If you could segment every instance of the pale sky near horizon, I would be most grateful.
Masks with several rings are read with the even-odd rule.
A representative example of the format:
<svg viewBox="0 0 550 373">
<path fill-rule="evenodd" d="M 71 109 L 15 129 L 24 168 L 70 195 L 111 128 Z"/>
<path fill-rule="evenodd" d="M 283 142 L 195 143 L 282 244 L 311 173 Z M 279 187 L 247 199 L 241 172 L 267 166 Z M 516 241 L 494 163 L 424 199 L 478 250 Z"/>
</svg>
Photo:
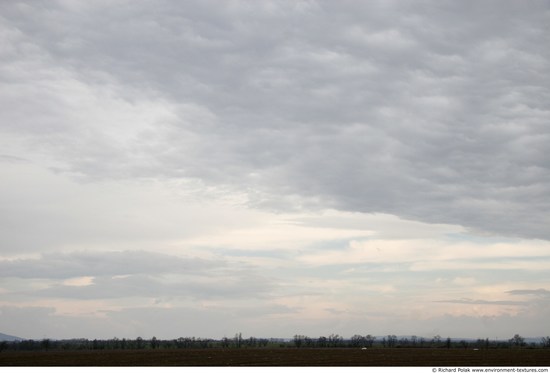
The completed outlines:
<svg viewBox="0 0 550 373">
<path fill-rule="evenodd" d="M 0 332 L 25 338 L 156 338 L 245 336 L 268 337 L 386 334 L 475 338 L 509 338 L 516 334 L 534 337 L 550 334 L 550 1 L 82 1 L 0 2 Z"/>
</svg>

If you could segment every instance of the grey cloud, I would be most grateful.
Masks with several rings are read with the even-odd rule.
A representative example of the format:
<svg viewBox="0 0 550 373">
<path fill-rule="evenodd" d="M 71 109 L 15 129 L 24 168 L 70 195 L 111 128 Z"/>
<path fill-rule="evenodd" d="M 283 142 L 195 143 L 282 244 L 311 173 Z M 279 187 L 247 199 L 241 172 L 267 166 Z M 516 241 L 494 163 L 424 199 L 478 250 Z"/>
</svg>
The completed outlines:
<svg viewBox="0 0 550 373">
<path fill-rule="evenodd" d="M 14 331 L 18 337 L 30 339 L 39 339 L 51 337 L 54 333 L 55 327 L 65 328 L 66 323 L 54 322 L 52 319 L 56 309 L 52 307 L 24 307 L 2 306 L 0 309 L 0 328 L 7 332 Z"/>
<path fill-rule="evenodd" d="M 161 301 L 181 297 L 186 298 L 199 299 L 203 301 L 211 299 L 244 299 L 252 297 L 257 300 L 268 295 L 275 285 L 262 276 L 244 273 L 209 273 L 208 275 L 186 276 L 177 281 L 164 282 L 160 276 L 152 275 L 134 275 L 126 277 L 103 277 L 95 278 L 92 284 L 85 286 L 54 285 L 46 289 L 28 292 L 26 296 L 75 299 L 111 299 L 138 298 L 152 298 Z"/>
<path fill-rule="evenodd" d="M 348 337 L 358 333 L 357 322 L 351 322 L 338 315 L 330 319 L 297 320 L 292 318 L 293 308 L 266 303 L 252 306 L 230 306 L 222 308 L 210 307 L 176 307 L 172 308 L 154 307 L 127 308 L 116 311 L 103 311 L 100 316 L 91 314 L 87 315 L 69 316 L 57 314 L 55 308 L 37 307 L 0 307 L 0 327 L 4 332 L 26 338 L 73 338 L 77 337 L 92 338 L 135 338 L 139 336 L 146 338 L 174 338 L 190 336 L 213 338 L 232 337 L 238 332 L 242 332 L 243 336 L 270 337 L 290 337 L 298 332 L 313 336 L 335 333 Z M 454 338 L 492 338 L 509 339 L 515 334 L 526 336 L 538 336 L 548 319 L 548 309 L 535 315 L 523 313 L 515 315 L 487 316 L 479 317 L 446 315 L 439 317 L 423 319 L 415 319 L 408 323 L 391 317 L 383 321 L 380 316 L 388 317 L 387 313 L 378 316 L 374 319 L 361 319 L 362 329 L 367 328 L 370 334 L 381 335 L 401 333 L 431 338 L 435 335 L 450 336 Z M 257 328 L 258 321 L 270 321 L 266 327 Z M 272 322 L 275 316 L 278 322 Z"/>
<path fill-rule="evenodd" d="M 57 314 L 55 308 L 45 307 L 0 307 L 0 329 L 8 333 L 13 332 L 21 337 L 34 339 L 51 338 L 135 338 L 139 336 L 146 338 L 173 338 L 194 336 L 204 338 L 221 338 L 225 336 L 231 337 L 240 330 L 244 334 L 259 337 L 270 337 L 274 336 L 287 337 L 290 333 L 272 328 L 273 333 L 268 335 L 259 335 L 255 326 L 257 321 L 274 315 L 287 314 L 293 312 L 291 308 L 274 304 L 267 303 L 248 306 L 239 306 L 219 308 L 213 307 L 175 307 L 171 308 L 157 307 L 126 308 L 118 311 L 105 311 L 95 314 L 69 316 Z"/>
<path fill-rule="evenodd" d="M 441 303 L 471 304 L 475 304 L 484 305 L 484 304 L 491 305 L 491 304 L 498 305 L 513 305 L 529 307 L 547 307 L 548 303 L 548 300 L 550 300 L 550 291 L 541 288 L 537 289 L 518 289 L 507 291 L 506 294 L 515 295 L 517 296 L 522 295 L 534 296 L 537 298 L 523 301 L 516 301 L 508 300 L 498 301 L 478 300 L 463 298 L 464 299 L 449 300 L 435 301 Z"/>
<path fill-rule="evenodd" d="M 222 338 L 223 336 L 232 337 L 238 332 L 243 332 L 244 336 L 252 335 L 258 337 L 263 337 L 255 332 L 257 321 L 262 320 L 269 320 L 270 317 L 292 313 L 293 309 L 289 307 L 270 303 L 258 303 L 254 305 L 215 307 L 189 307 L 157 308 L 151 307 L 131 308 L 105 313 L 111 320 L 121 323 L 125 323 L 129 320 L 135 320 L 133 327 L 136 333 L 144 334 L 153 332 L 158 337 L 163 335 L 172 338 L 183 336 L 191 336 L 217 338 Z M 275 336 L 286 337 L 287 333 L 276 328 L 269 334 L 264 336 Z"/>
<path fill-rule="evenodd" d="M 228 215 L 223 206 L 204 203 L 198 193 L 193 193 L 193 198 L 189 198 L 191 188 L 206 196 L 204 184 L 177 180 L 171 186 L 151 180 L 143 183 L 133 180 L 79 184 L 67 178 L 48 171 L 33 162 L 1 163 L 2 181 L 0 185 L 0 203 L 2 210 L 0 217 L 0 245 L 2 254 L 13 257 L 34 252 L 58 251 L 61 247 L 66 251 L 78 249 L 113 251 L 120 250 L 154 250 L 165 249 L 177 241 L 210 233 L 214 227 L 234 227 L 244 223 Z"/>
<path fill-rule="evenodd" d="M 528 303 L 529 302 L 519 301 L 507 301 L 509 300 L 503 301 L 493 301 L 483 300 L 475 299 L 477 300 L 462 298 L 464 299 L 446 300 L 436 301 L 434 302 L 441 303 L 448 303 L 463 304 L 486 305 L 515 305 L 513 306 L 522 305 L 527 305 Z"/>
<path fill-rule="evenodd" d="M 379 326 L 388 330 L 392 330 L 406 334 L 423 336 L 431 338 L 435 335 L 448 336 L 453 336 L 453 338 L 488 338 L 492 340 L 495 338 L 507 340 L 516 334 L 535 337 L 541 334 L 541 325 L 545 325 L 545 320 L 548 316 L 548 311 L 534 315 L 525 313 L 514 315 L 507 314 L 496 316 L 483 316 L 479 317 L 467 316 L 454 316 L 448 315 L 420 320 L 416 320 L 409 325 L 398 324 L 398 329 L 393 325 L 389 323 L 385 323 Z"/>
<path fill-rule="evenodd" d="M 2 277 L 35 278 L 63 279 L 75 277 L 90 276 L 116 276 L 150 274 L 187 273 L 199 273 L 203 270 L 223 266 L 223 261 L 209 261 L 197 258 L 185 258 L 151 252 L 139 251 L 101 252 L 80 251 L 82 252 L 58 253 L 47 253 L 36 259 L 26 259 L 0 260 L 0 272 Z"/>
<path fill-rule="evenodd" d="M 1 22 L 9 44 L 1 76 L 10 84 L 10 91 L 2 96 L 4 130 L 32 139 L 65 163 L 69 170 L 93 179 L 131 177 L 196 178 L 215 185 L 249 193 L 251 205 L 284 210 L 308 201 L 308 206 L 366 212 L 382 212 L 427 222 L 457 224 L 476 230 L 516 236 L 549 239 L 548 195 L 550 191 L 549 137 L 550 67 L 546 26 L 550 14 L 544 1 L 519 7 L 514 2 L 484 3 L 420 2 L 413 5 L 396 2 L 260 2 L 217 3 L 200 1 L 180 3 L 92 5 L 58 5 L 47 11 L 35 3 L 3 3 Z M 125 140 L 123 147 L 104 132 L 112 124 L 105 118 L 92 130 L 73 121 L 79 108 L 90 110 L 90 102 L 68 103 L 61 85 L 76 81 L 86 87 L 106 88 L 124 102 L 140 101 L 166 102 L 176 117 L 151 119 L 154 136 L 145 131 Z M 36 114 L 14 107 L 33 107 Z"/>
<path fill-rule="evenodd" d="M 545 289 L 539 288 L 541 289 L 519 289 L 513 290 L 506 292 L 512 295 L 533 295 L 545 298 L 550 298 L 550 291 Z"/>
<path fill-rule="evenodd" d="M 273 279 L 257 273 L 253 268 L 223 261 L 180 257 L 144 251 L 90 252 L 44 253 L 39 259 L 17 259 L 0 261 L 0 277 L 9 278 L 54 280 L 45 288 L 31 290 L 27 289 L 5 294 L 6 299 L 11 297 L 22 298 L 110 299 L 133 298 L 157 298 L 162 299 L 176 297 L 199 299 L 234 299 L 251 298 L 259 299 L 271 293 L 276 286 Z M 58 281 L 80 277 L 93 277 L 90 284 L 81 287 L 62 283 Z"/>
<path fill-rule="evenodd" d="M 15 163 L 29 162 L 28 161 L 28 160 L 23 158 L 9 155 L 5 154 L 0 154 L 0 162 Z"/>
</svg>

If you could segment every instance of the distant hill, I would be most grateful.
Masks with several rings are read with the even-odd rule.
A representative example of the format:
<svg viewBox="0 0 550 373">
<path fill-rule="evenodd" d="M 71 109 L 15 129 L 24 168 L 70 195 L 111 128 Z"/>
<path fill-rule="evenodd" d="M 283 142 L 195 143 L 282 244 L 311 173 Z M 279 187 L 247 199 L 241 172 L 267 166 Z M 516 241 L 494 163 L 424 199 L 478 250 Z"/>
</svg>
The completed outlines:
<svg viewBox="0 0 550 373">
<path fill-rule="evenodd" d="M 0 334 L 0 341 L 21 341 L 24 339 L 22 338 L 5 334 L 1 333 Z"/>
</svg>

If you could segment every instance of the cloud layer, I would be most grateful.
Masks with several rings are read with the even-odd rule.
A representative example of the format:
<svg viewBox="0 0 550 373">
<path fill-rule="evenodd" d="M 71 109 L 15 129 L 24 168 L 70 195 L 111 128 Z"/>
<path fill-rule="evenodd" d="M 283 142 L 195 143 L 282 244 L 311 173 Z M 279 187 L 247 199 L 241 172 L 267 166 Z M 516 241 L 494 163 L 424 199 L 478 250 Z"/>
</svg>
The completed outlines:
<svg viewBox="0 0 550 373">
<path fill-rule="evenodd" d="M 0 3 L 0 173 L 0 278 L 1 307 L 0 332 L 31 337 L 32 331 L 77 330 L 99 337 L 114 330 L 129 337 L 159 329 L 158 336 L 171 334 L 170 322 L 216 338 L 239 327 L 253 335 L 358 333 L 360 324 L 373 333 L 475 333 L 482 324 L 490 334 L 527 324 L 529 334 L 548 315 L 550 211 L 550 49 L 550 9 L 547 1 L 518 2 L 385 1 L 245 1 L 69 2 L 60 0 L 47 5 L 24 1 Z M 24 323 L 34 317 L 43 317 L 43 325 Z M 187 315 L 190 322 L 178 321 L 178 315 Z M 228 330 L 226 312 L 233 326 Z"/>
<path fill-rule="evenodd" d="M 3 3 L 3 36 L 10 47 L 4 50 L 3 76 L 7 87 L 2 93 L 4 131 L 27 139 L 61 162 L 63 169 L 92 178 L 135 177 L 196 178 L 214 186 L 224 185 L 247 193 L 252 203 L 278 209 L 303 205 L 366 212 L 382 212 L 425 221 L 458 224 L 472 229 L 510 235 L 548 239 L 549 147 L 549 52 L 540 46 L 548 44 L 548 8 L 544 2 L 536 2 L 521 8 L 512 2 L 475 4 L 370 2 L 366 4 L 319 2 L 279 2 L 211 4 L 203 1 L 178 4 L 163 1 L 151 9 L 148 4 L 70 4 L 61 2 L 46 11 L 34 3 Z"/>
</svg>

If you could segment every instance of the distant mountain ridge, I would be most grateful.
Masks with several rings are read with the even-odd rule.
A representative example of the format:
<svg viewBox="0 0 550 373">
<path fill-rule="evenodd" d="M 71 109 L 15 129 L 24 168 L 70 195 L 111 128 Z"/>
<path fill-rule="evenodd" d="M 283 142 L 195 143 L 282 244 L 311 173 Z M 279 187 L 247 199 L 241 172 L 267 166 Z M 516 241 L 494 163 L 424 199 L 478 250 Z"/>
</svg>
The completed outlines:
<svg viewBox="0 0 550 373">
<path fill-rule="evenodd" d="M 18 337 L 5 334 L 1 333 L 0 334 L 0 341 L 21 341 L 25 339 Z"/>
</svg>

